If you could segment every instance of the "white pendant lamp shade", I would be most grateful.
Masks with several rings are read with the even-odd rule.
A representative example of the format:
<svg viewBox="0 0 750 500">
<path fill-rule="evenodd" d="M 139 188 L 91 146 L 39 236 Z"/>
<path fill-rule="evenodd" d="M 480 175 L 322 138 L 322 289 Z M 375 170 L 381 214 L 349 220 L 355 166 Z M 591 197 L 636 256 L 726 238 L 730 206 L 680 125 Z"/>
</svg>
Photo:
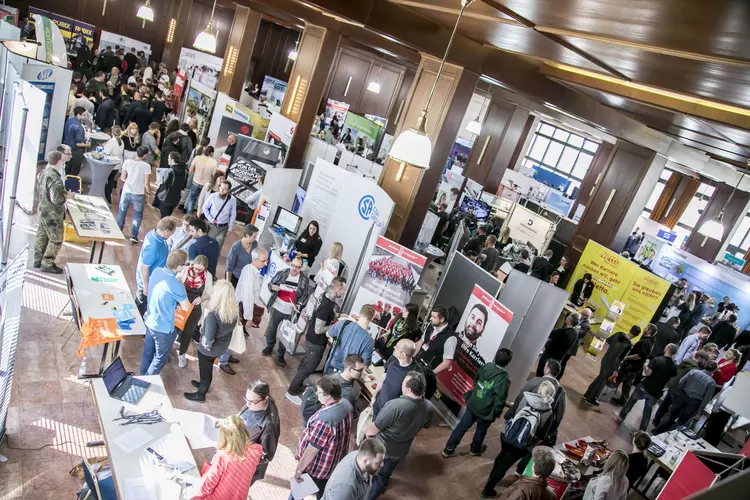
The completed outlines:
<svg viewBox="0 0 750 500">
<path fill-rule="evenodd" d="M 288 55 L 288 59 L 293 60 L 291 61 L 296 61 L 298 56 L 298 52 L 295 50 L 291 50 Z"/>
<path fill-rule="evenodd" d="M 475 135 L 479 135 L 481 132 L 481 124 L 478 119 L 478 116 L 477 119 L 475 119 L 468 123 L 466 127 L 466 131 Z"/>
<path fill-rule="evenodd" d="M 136 16 L 137 17 L 146 21 L 153 22 L 154 18 L 154 14 L 153 10 L 150 6 L 150 0 L 147 0 L 145 4 L 139 7 Z"/>
<path fill-rule="evenodd" d="M 372 81 L 368 84 L 367 91 L 372 92 L 379 95 L 381 87 L 380 84 L 378 80 L 374 80 L 376 81 Z"/>
<path fill-rule="evenodd" d="M 194 48 L 205 52 L 212 53 L 216 53 L 216 49 L 217 43 L 216 38 L 210 30 L 210 23 L 205 30 L 197 35 L 193 44 Z"/>
<path fill-rule="evenodd" d="M 426 114 L 424 110 L 416 126 L 402 132 L 396 139 L 393 144 L 389 153 L 389 156 L 396 161 L 414 166 L 419 168 L 428 169 L 432 150 L 431 139 L 427 136 L 424 125 Z"/>
<path fill-rule="evenodd" d="M 724 231 L 724 227 L 721 221 L 721 215 L 719 218 L 708 221 L 701 225 L 698 232 L 704 236 L 721 241 L 723 239 Z"/>
</svg>

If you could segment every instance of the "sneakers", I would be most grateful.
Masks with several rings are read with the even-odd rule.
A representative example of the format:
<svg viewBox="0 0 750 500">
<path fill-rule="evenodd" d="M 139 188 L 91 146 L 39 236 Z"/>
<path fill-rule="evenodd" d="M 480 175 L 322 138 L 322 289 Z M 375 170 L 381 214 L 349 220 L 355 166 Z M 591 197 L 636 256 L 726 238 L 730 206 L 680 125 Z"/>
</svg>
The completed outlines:
<svg viewBox="0 0 750 500">
<path fill-rule="evenodd" d="M 291 393 L 287 392 L 285 394 L 285 398 L 292 402 L 294 404 L 298 406 L 301 406 L 301 399 L 299 396 L 290 394 Z"/>
<path fill-rule="evenodd" d="M 621 416 L 619 411 L 617 410 L 613 410 L 612 413 L 615 418 L 620 422 L 623 422 L 624 420 L 625 419 Z"/>
<path fill-rule="evenodd" d="M 184 368 L 187 366 L 187 362 L 186 355 L 184 354 L 178 354 L 178 365 L 180 368 Z"/>
<path fill-rule="evenodd" d="M 128 239 L 134 244 L 138 244 L 139 242 L 139 238 L 138 240 L 137 236 L 132 236 Z"/>
<path fill-rule="evenodd" d="M 268 347 L 266 347 L 262 350 L 261 354 L 264 356 L 270 356 L 270 355 L 272 352 L 272 348 Z"/>
<path fill-rule="evenodd" d="M 286 367 L 287 365 L 286 361 L 282 358 L 277 358 L 275 361 L 277 365 L 282 367 Z"/>
<path fill-rule="evenodd" d="M 41 261 L 34 261 L 32 267 L 35 269 L 40 269 L 41 267 Z"/>
<path fill-rule="evenodd" d="M 55 265 L 55 264 L 50 265 L 52 266 L 47 267 L 43 267 L 41 268 L 41 272 L 53 274 L 62 274 L 63 270 Z"/>
<path fill-rule="evenodd" d="M 469 455 L 473 457 L 475 457 L 482 456 L 485 451 L 486 451 L 487 447 L 488 446 L 483 444 L 478 452 L 473 450 L 470 450 Z"/>
<path fill-rule="evenodd" d="M 583 401 L 588 404 L 591 405 L 595 406 L 599 406 L 600 404 L 598 401 L 589 399 L 584 397 L 582 400 Z"/>
</svg>

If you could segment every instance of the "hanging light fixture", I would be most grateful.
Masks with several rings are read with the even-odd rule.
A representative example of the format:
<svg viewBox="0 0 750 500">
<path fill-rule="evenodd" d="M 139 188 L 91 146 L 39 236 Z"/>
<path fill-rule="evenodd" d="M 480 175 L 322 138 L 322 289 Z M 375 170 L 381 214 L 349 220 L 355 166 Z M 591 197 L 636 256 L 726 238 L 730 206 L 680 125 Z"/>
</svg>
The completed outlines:
<svg viewBox="0 0 750 500">
<path fill-rule="evenodd" d="M 436 76 L 425 107 L 414 126 L 402 132 L 395 140 L 389 153 L 390 157 L 401 164 L 396 177 L 396 181 L 401 181 L 405 170 L 406 164 L 425 169 L 429 168 L 429 163 L 432 151 L 432 144 L 427 134 L 425 124 L 430 102 L 436 89 L 440 76 L 453 42 L 462 17 L 465 10 L 474 0 L 461 0 L 461 8 L 447 47 Z"/>
<path fill-rule="evenodd" d="M 146 21 L 153 22 L 154 18 L 154 14 L 153 10 L 150 5 L 150 0 L 146 0 L 145 4 L 139 7 L 136 16 L 137 17 Z"/>
<path fill-rule="evenodd" d="M 706 237 L 721 241 L 723 238 L 725 229 L 723 223 L 723 215 L 734 194 L 744 177 L 745 173 L 743 172 L 740 178 L 718 215 L 714 219 L 704 222 L 698 230 L 698 233 Z"/>
<path fill-rule="evenodd" d="M 369 82 L 368 86 L 367 87 L 367 91 L 372 92 L 379 95 L 381 87 L 379 81 L 379 77 L 382 70 L 382 63 L 380 67 L 380 68 L 375 80 Z"/>
<path fill-rule="evenodd" d="M 288 57 L 288 59 L 292 61 L 296 61 L 298 57 L 298 51 L 299 45 L 301 38 L 302 32 L 300 32 L 297 40 L 295 43 L 295 48 L 289 52 Z"/>
<path fill-rule="evenodd" d="M 479 112 L 476 118 L 467 124 L 466 128 L 464 129 L 470 133 L 478 136 L 481 132 L 482 127 L 482 123 L 481 121 L 484 110 L 484 106 L 486 102 L 486 98 L 484 98 Z"/>
<path fill-rule="evenodd" d="M 193 45 L 196 49 L 210 53 L 216 53 L 217 40 L 215 35 L 212 30 L 212 23 L 214 15 L 216 3 L 216 0 L 214 0 L 210 19 L 204 31 L 198 34 L 195 39 Z"/>
</svg>

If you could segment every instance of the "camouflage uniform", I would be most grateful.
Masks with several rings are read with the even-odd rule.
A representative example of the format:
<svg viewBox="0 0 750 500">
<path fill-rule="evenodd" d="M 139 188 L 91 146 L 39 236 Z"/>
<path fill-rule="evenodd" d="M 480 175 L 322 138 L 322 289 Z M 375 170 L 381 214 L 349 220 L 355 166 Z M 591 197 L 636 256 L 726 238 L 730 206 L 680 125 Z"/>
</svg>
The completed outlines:
<svg viewBox="0 0 750 500">
<path fill-rule="evenodd" d="M 38 186 L 39 200 L 38 205 L 39 221 L 35 244 L 34 262 L 41 262 L 43 268 L 47 268 L 52 266 L 63 242 L 63 224 L 65 212 L 66 191 L 59 172 L 52 165 L 48 165 L 38 176 Z"/>
</svg>

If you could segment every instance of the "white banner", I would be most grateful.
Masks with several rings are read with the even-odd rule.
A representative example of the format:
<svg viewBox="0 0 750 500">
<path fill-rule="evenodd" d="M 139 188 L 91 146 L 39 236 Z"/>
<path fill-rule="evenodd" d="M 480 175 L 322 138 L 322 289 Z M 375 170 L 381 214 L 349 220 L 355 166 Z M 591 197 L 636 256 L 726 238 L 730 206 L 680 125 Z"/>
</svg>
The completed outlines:
<svg viewBox="0 0 750 500">
<path fill-rule="evenodd" d="M 69 91 L 72 78 L 72 71 L 66 68 L 40 63 L 34 63 L 30 62 L 23 65 L 21 73 L 22 78 L 44 92 L 44 101 L 38 161 L 44 161 L 47 153 L 56 149 L 62 140 L 65 121 Z"/>
<path fill-rule="evenodd" d="M 112 47 L 113 51 L 117 45 L 118 46 L 125 49 L 125 53 L 129 53 L 131 48 L 135 48 L 136 52 L 143 51 L 148 59 L 151 53 L 151 45 L 125 36 L 110 32 L 102 31 L 100 35 L 99 46 L 99 50 L 102 51 L 108 46 Z"/>
<path fill-rule="evenodd" d="M 223 59 L 207 53 L 189 48 L 183 47 L 180 52 L 178 64 L 178 68 L 184 70 L 189 77 L 212 89 L 216 89 L 223 63 Z"/>
<path fill-rule="evenodd" d="M 67 68 L 67 50 L 63 36 L 58 26 L 47 17 L 36 14 L 33 17 L 35 22 L 36 32 L 36 38 L 39 45 L 37 52 L 36 58 L 42 61 L 59 66 Z"/>
<path fill-rule="evenodd" d="M 529 243 L 541 253 L 548 241 L 548 237 L 554 230 L 554 224 L 553 222 L 516 203 L 510 215 L 506 221 L 505 226 L 510 228 L 510 235 L 513 240 L 518 240 Z"/>
<path fill-rule="evenodd" d="M 287 150 L 290 144 L 296 128 L 296 123 L 279 113 L 273 113 L 270 120 L 265 141 L 277 144 L 282 144 L 286 146 L 285 151 Z"/>
</svg>

